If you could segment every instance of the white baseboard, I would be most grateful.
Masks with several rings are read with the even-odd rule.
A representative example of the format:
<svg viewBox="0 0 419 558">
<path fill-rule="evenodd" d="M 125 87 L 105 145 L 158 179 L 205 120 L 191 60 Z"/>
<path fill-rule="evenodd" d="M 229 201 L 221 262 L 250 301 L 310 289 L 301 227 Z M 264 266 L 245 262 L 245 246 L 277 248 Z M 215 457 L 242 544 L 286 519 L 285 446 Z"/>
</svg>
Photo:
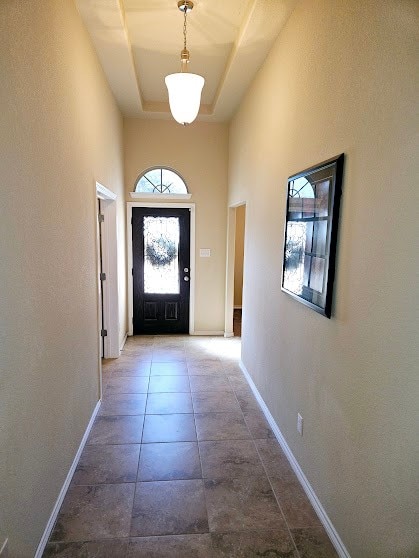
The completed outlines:
<svg viewBox="0 0 419 558">
<path fill-rule="evenodd" d="M 68 473 L 55 504 L 35 554 L 34 558 L 41 558 L 57 518 L 61 506 L 67 491 L 88 437 L 101 404 L 101 400 L 99 400 L 96 405 L 88 424 L 78 449 Z"/>
<path fill-rule="evenodd" d="M 189 334 L 191 336 L 224 336 L 225 332 L 221 330 L 214 330 L 212 331 L 190 331 Z M 132 333 L 128 332 L 126 337 L 134 335 Z"/>
<path fill-rule="evenodd" d="M 126 333 L 123 339 L 121 344 L 120 345 L 120 352 L 122 351 L 124 347 L 127 340 L 128 334 L 129 333 Z"/>
<path fill-rule="evenodd" d="M 327 533 L 340 558 L 350 558 L 350 554 L 343 543 L 339 535 L 323 507 L 320 501 L 302 470 L 297 460 L 293 454 L 284 437 L 258 390 L 242 361 L 239 362 L 240 366 L 263 412 L 290 464 L 296 475 Z"/>
<path fill-rule="evenodd" d="M 0 549 L 0 557 L 3 558 L 8 558 L 9 554 L 8 549 L 8 539 L 6 538 L 3 543 Z"/>
<path fill-rule="evenodd" d="M 230 338 L 234 337 L 234 332 L 224 332 L 224 337 L 226 338 Z"/>
<path fill-rule="evenodd" d="M 216 331 L 195 331 L 189 335 L 196 336 L 224 336 L 224 331 L 218 330 L 214 330 Z"/>
</svg>

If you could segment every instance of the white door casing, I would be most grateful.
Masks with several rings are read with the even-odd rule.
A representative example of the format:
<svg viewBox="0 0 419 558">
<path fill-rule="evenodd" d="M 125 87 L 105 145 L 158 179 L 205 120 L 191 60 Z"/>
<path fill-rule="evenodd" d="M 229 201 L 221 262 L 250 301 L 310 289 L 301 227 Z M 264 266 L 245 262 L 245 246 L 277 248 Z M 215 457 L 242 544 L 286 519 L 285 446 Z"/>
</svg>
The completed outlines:
<svg viewBox="0 0 419 558">
<path fill-rule="evenodd" d="M 106 279 L 103 283 L 103 322 L 107 335 L 104 339 L 104 358 L 117 358 L 120 356 L 119 337 L 119 308 L 117 256 L 118 254 L 117 231 L 117 210 L 116 203 L 117 195 L 96 181 L 96 197 L 101 200 L 101 211 L 104 216 L 104 220 L 102 224 L 102 264 L 103 272 L 106 273 Z"/>
</svg>

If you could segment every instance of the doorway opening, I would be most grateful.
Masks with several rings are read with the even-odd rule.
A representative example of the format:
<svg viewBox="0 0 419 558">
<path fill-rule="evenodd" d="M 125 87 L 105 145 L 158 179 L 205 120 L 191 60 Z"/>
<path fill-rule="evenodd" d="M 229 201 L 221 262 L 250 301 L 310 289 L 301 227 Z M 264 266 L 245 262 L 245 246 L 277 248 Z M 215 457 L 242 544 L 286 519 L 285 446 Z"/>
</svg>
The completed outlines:
<svg viewBox="0 0 419 558">
<path fill-rule="evenodd" d="M 100 358 L 103 359 L 105 354 L 105 332 L 106 332 L 104 316 L 104 295 L 103 291 L 104 287 L 104 280 L 106 277 L 106 273 L 104 272 L 103 259 L 103 235 L 102 231 L 103 215 L 101 208 L 101 200 L 99 197 L 97 201 L 98 229 L 98 242 L 99 246 L 98 255 L 98 269 L 99 279 L 98 283 L 99 287 L 99 312 L 100 316 L 99 321 L 100 330 L 99 334 L 100 352 Z"/>
<path fill-rule="evenodd" d="M 116 358 L 120 357 L 119 332 L 118 269 L 117 220 L 116 194 L 99 183 L 96 183 L 97 212 L 97 220 L 98 226 L 97 230 L 98 278 L 98 317 L 100 345 L 100 353 L 103 358 Z"/>
<path fill-rule="evenodd" d="M 226 281 L 225 327 L 225 337 L 241 337 L 242 332 L 243 314 L 243 298 L 245 246 L 246 203 L 242 202 L 229 208 L 228 217 L 227 250 Z"/>
<path fill-rule="evenodd" d="M 242 321 L 242 310 L 243 288 L 243 274 L 244 252 L 245 215 L 246 209 L 246 205 L 241 205 L 236 208 L 235 233 L 235 247 L 234 270 L 234 280 L 233 321 L 233 332 L 235 337 L 241 337 Z"/>
</svg>

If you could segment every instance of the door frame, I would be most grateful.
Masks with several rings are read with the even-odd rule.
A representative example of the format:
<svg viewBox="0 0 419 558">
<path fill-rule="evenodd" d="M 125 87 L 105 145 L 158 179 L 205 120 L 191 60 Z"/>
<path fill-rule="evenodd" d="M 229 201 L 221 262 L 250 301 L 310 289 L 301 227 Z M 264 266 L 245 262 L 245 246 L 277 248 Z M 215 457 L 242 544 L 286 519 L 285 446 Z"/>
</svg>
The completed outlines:
<svg viewBox="0 0 419 558">
<path fill-rule="evenodd" d="M 132 236 L 132 209 L 135 207 L 143 207 L 159 209 L 160 208 L 186 208 L 190 210 L 190 288 L 189 311 L 189 335 L 194 335 L 195 329 L 194 317 L 195 315 L 195 203 L 176 203 L 140 202 L 127 202 L 127 272 L 128 294 L 128 336 L 133 336 L 133 277 L 132 273 L 133 267 Z"/>
<path fill-rule="evenodd" d="M 236 228 L 236 208 L 243 205 L 247 208 L 247 201 L 241 201 L 228 206 L 227 231 L 226 277 L 225 298 L 225 330 L 224 337 L 234 337 L 233 325 L 234 305 L 234 284 L 235 262 L 235 250 Z M 244 258 L 245 260 L 246 242 L 246 221 L 245 223 L 245 236 Z M 243 296 L 242 307 L 244 307 L 244 288 L 243 291 Z M 243 271 L 243 288 L 245 275 Z"/>
<path fill-rule="evenodd" d="M 116 194 L 98 182 L 96 182 L 96 197 L 101 200 L 101 211 L 104 216 L 104 220 L 102 224 L 102 264 L 103 270 L 106 274 L 106 280 L 102 282 L 103 294 L 103 325 L 105 330 L 107 330 L 107 335 L 104 339 L 104 358 L 117 358 L 120 356 L 119 335 L 119 304 L 118 281 L 118 255 L 117 232 L 117 213 Z M 100 280 L 98 275 L 99 288 L 100 290 Z M 101 324 L 99 324 L 99 332 L 100 334 Z M 98 244 L 98 254 L 100 249 Z M 100 242 L 99 237 L 97 242 Z"/>
</svg>

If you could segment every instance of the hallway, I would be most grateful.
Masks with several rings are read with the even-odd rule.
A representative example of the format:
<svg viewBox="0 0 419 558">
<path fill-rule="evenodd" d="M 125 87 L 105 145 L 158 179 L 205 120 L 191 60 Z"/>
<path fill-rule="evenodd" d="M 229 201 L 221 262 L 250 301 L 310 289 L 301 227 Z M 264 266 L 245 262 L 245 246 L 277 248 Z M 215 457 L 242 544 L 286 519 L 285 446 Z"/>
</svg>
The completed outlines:
<svg viewBox="0 0 419 558">
<path fill-rule="evenodd" d="M 123 558 L 130 557 L 164 558 L 255 557 L 329 558 L 337 555 L 290 467 L 260 409 L 239 367 L 240 339 L 189 337 L 138 337 L 128 339 L 120 359 L 106 362 L 103 367 L 104 394 L 103 401 L 43 557 Z"/>
</svg>

